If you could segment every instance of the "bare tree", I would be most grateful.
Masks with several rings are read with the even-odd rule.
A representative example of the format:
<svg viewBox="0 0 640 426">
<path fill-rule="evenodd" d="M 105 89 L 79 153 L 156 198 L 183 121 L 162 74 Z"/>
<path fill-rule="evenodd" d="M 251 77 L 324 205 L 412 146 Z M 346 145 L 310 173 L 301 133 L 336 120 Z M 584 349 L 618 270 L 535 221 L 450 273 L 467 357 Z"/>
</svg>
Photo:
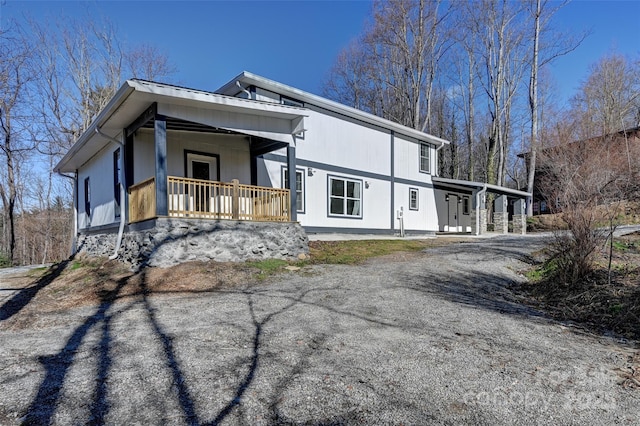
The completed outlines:
<svg viewBox="0 0 640 426">
<path fill-rule="evenodd" d="M 633 195 L 634 187 L 633 182 L 638 176 L 638 167 L 630 172 L 628 168 L 624 148 L 624 137 L 618 133 L 571 143 L 564 138 L 572 133 L 561 128 L 565 126 L 573 126 L 572 122 L 561 124 L 556 134 L 556 146 L 540 151 L 541 166 L 539 178 L 541 191 L 550 204 L 552 211 L 559 212 L 569 232 L 557 232 L 553 246 L 555 257 L 564 282 L 571 284 L 576 284 L 592 271 L 593 257 L 597 250 L 612 233 L 619 210 L 620 203 Z M 640 155 L 640 146 L 636 144 L 634 155 Z"/>
<path fill-rule="evenodd" d="M 177 69 L 175 65 L 171 63 L 167 55 L 161 51 L 158 47 L 146 43 L 135 47 L 128 51 L 124 52 L 123 58 L 126 66 L 127 77 L 131 77 L 153 81 L 154 80 L 168 77 L 176 73 Z"/>
<path fill-rule="evenodd" d="M 453 42 L 446 35 L 445 29 L 451 8 L 442 9 L 441 1 L 403 0 L 395 2 L 378 1 L 374 3 L 372 22 L 362 37 L 349 45 L 339 56 L 325 84 L 324 93 L 332 98 L 419 130 L 431 131 L 432 111 L 432 97 L 441 59 Z"/>
<path fill-rule="evenodd" d="M 619 54 L 613 53 L 604 57 L 590 67 L 589 74 L 581 84 L 576 95 L 572 99 L 572 109 L 581 133 L 577 136 L 581 139 L 591 138 L 640 125 L 640 56 L 634 60 L 627 58 Z"/>
<path fill-rule="evenodd" d="M 20 181 L 19 165 L 34 148 L 32 141 L 27 138 L 26 127 L 28 121 L 28 111 L 26 105 L 29 100 L 28 86 L 34 77 L 30 63 L 33 51 L 30 44 L 22 36 L 21 29 L 14 22 L 9 30 L 0 30 L 0 149 L 5 172 L 0 174 L 0 196 L 2 200 L 7 234 L 6 239 L 3 243 L 10 264 L 15 263 L 16 235 L 16 223 L 15 219 Z"/>
<path fill-rule="evenodd" d="M 538 91 L 539 85 L 539 69 L 557 58 L 577 49 L 588 33 L 584 33 L 577 38 L 554 31 L 550 27 L 550 22 L 555 13 L 567 3 L 567 0 L 551 7 L 549 0 L 530 0 L 529 10 L 533 18 L 532 58 L 530 66 L 529 91 L 529 104 L 531 121 L 530 142 L 528 159 L 527 188 L 528 192 L 533 193 L 534 187 L 537 154 L 539 147 L 539 120 L 540 116 Z M 533 216 L 532 203 L 527 203 L 527 215 Z M 540 42 L 545 35 L 542 47 Z"/>
<path fill-rule="evenodd" d="M 70 184 L 52 174 L 53 165 L 89 126 L 127 77 L 137 77 L 149 79 L 166 78 L 175 71 L 165 55 L 151 45 L 143 45 L 129 49 L 120 42 L 114 25 L 105 20 L 98 22 L 89 17 L 79 20 L 57 18 L 54 29 L 41 22 L 25 20 L 23 31 L 16 21 L 10 29 L 0 32 L 0 194 L 3 208 L 1 248 L 12 263 L 37 262 L 51 260 L 60 260 L 68 254 L 68 242 L 71 231 Z M 33 169 L 38 174 L 27 180 L 20 176 L 20 167 L 29 159 Z"/>
</svg>

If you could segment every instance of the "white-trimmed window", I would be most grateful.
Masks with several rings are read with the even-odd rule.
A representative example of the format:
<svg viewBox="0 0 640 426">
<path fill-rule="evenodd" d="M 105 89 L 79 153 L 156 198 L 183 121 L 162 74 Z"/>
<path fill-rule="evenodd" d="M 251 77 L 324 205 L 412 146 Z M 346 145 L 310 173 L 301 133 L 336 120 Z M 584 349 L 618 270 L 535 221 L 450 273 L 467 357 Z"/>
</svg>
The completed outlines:
<svg viewBox="0 0 640 426">
<path fill-rule="evenodd" d="M 420 172 L 426 173 L 430 173 L 430 145 L 426 143 L 420 142 L 419 168 Z"/>
<path fill-rule="evenodd" d="M 296 183 L 295 187 L 296 195 L 296 208 L 297 212 L 304 213 L 304 205 L 305 207 L 304 198 L 304 170 L 296 170 Z M 288 188 L 289 186 L 287 168 L 282 168 L 282 188 Z"/>
<path fill-rule="evenodd" d="M 362 181 L 344 178 L 329 176 L 328 180 L 329 188 L 329 216 L 339 216 L 357 218 L 362 218 Z"/>
<path fill-rule="evenodd" d="M 409 188 L 409 209 L 412 210 L 418 210 L 419 208 L 419 195 L 418 197 L 419 192 L 417 188 Z"/>
</svg>

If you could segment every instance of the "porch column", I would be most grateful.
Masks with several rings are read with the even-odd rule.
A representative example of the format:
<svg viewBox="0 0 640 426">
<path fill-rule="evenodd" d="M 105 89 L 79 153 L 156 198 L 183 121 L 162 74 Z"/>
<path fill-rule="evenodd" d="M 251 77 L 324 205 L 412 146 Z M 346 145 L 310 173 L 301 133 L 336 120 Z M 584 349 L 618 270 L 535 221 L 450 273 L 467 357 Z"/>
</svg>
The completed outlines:
<svg viewBox="0 0 640 426">
<path fill-rule="evenodd" d="M 287 149 L 287 169 L 288 181 L 290 193 L 290 218 L 293 222 L 297 221 L 297 203 L 296 180 L 296 164 L 295 147 L 288 144 Z"/>
<path fill-rule="evenodd" d="M 507 196 L 505 195 L 499 195 L 494 202 L 494 211 L 493 215 L 494 223 L 494 228 L 495 232 L 503 233 L 504 234 L 508 233 L 508 219 Z"/>
<path fill-rule="evenodd" d="M 156 115 L 154 122 L 155 160 L 155 185 L 156 207 L 156 216 L 168 216 L 167 171 L 166 121 L 166 117 L 162 116 Z"/>
<path fill-rule="evenodd" d="M 513 230 L 514 234 L 526 235 L 526 214 L 525 201 L 522 199 L 517 199 L 514 204 L 513 225 Z"/>
</svg>

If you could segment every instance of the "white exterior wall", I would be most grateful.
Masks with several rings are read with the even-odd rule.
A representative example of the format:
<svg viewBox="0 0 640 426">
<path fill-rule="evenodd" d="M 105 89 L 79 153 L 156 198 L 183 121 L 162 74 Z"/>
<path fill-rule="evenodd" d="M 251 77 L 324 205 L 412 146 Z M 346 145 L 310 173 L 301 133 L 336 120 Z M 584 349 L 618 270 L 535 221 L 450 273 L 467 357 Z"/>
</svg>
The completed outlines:
<svg viewBox="0 0 640 426">
<path fill-rule="evenodd" d="M 235 135 L 219 135 L 169 130 L 167 134 L 167 174 L 171 176 L 186 177 L 185 162 L 185 150 L 219 155 L 220 181 L 229 182 L 234 179 L 238 179 L 242 184 L 251 184 L 249 142 L 248 137 Z M 155 175 L 154 162 L 149 160 L 155 158 L 154 141 L 154 132 L 147 129 L 140 129 L 136 135 L 134 145 L 134 184 Z"/>
<path fill-rule="evenodd" d="M 404 225 L 406 230 L 435 231 L 439 229 L 431 180 L 431 175 L 419 172 L 419 143 L 394 135 L 395 177 L 415 183 L 395 182 L 393 213 L 391 192 L 391 131 L 323 113 L 312 106 L 306 105 L 310 109 L 305 137 L 296 141 L 297 170 L 303 170 L 304 199 L 304 212 L 298 212 L 298 220 L 304 227 L 335 228 L 363 228 L 391 232 L 391 221 L 393 216 L 393 229 L 398 232 L 400 225 L 396 214 L 402 205 L 404 212 Z M 362 218 L 329 217 L 329 176 L 341 177 L 362 181 Z M 280 157 L 281 161 L 265 160 L 264 164 L 269 181 L 257 183 L 282 188 L 282 169 L 286 164 L 286 149 L 271 153 Z M 417 211 L 409 210 L 409 188 L 418 188 L 419 206 Z M 431 149 L 432 168 L 435 166 L 435 149 Z M 310 166 L 314 172 L 312 176 L 307 175 Z"/>
<path fill-rule="evenodd" d="M 78 229 L 85 229 L 89 227 L 93 227 L 119 223 L 115 216 L 115 204 L 113 184 L 114 180 L 113 159 L 113 152 L 117 150 L 120 146 L 115 143 L 111 142 L 78 170 Z M 90 180 L 90 201 L 91 213 L 90 218 L 85 212 L 85 196 L 84 181 L 88 176 Z M 120 139 L 122 135 L 118 135 L 115 139 Z"/>
</svg>

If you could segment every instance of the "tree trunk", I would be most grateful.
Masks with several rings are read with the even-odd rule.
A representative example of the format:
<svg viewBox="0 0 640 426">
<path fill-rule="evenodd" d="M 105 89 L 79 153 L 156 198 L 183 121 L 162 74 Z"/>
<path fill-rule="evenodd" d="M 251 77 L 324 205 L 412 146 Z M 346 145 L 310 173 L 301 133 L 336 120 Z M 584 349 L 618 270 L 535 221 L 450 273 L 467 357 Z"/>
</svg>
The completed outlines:
<svg viewBox="0 0 640 426">
<path fill-rule="evenodd" d="M 529 159 L 527 181 L 527 191 L 533 194 L 534 188 L 536 163 L 537 159 L 538 137 L 538 119 L 539 115 L 538 106 L 538 73 L 539 61 L 538 57 L 539 49 L 540 24 L 541 6 L 541 0 L 536 0 L 536 10 L 534 18 L 533 57 L 531 67 L 531 72 L 529 90 L 529 102 L 531 117 L 531 134 Z M 533 204 L 531 199 L 527 204 L 527 216 L 533 216 Z"/>
</svg>

